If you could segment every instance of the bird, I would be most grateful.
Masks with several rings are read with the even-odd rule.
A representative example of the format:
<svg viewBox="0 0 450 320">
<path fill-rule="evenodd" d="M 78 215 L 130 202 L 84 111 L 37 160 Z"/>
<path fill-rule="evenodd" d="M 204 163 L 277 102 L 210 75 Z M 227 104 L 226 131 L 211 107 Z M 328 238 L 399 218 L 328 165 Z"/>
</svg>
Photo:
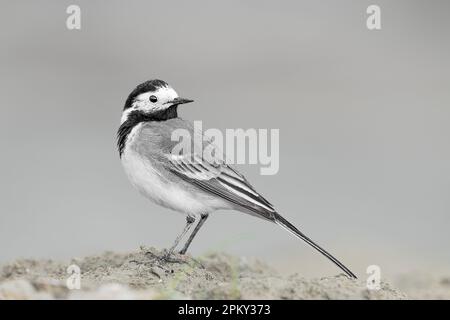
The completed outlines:
<svg viewBox="0 0 450 320">
<path fill-rule="evenodd" d="M 278 225 L 306 243 L 326 257 L 344 272 L 350 279 L 357 279 L 356 275 L 336 258 L 308 237 L 275 210 L 274 206 L 259 193 L 255 189 L 245 177 L 223 159 L 227 159 L 222 154 L 207 158 L 197 152 L 196 145 L 191 151 L 180 154 L 173 151 L 178 141 L 173 141 L 172 134 L 175 130 L 184 130 L 201 139 L 193 139 L 194 143 L 201 143 L 203 147 L 213 147 L 217 149 L 213 141 L 196 130 L 191 122 L 178 117 L 178 106 L 193 102 L 193 100 L 180 97 L 170 85 L 162 80 L 155 79 L 146 81 L 138 85 L 128 96 L 124 105 L 117 135 L 117 146 L 123 168 L 132 185 L 144 196 L 160 206 L 182 213 L 186 218 L 186 225 L 168 250 L 166 256 L 172 255 L 182 239 L 186 236 L 196 221 L 195 226 L 178 254 L 184 255 L 195 237 L 211 213 L 220 210 L 233 210 L 248 214 Z"/>
</svg>

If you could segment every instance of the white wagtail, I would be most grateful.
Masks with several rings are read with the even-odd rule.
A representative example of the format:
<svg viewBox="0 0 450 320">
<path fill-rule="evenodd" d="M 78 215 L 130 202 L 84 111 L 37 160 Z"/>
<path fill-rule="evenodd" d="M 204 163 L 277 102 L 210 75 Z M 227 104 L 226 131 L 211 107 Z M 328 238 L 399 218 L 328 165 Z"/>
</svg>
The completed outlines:
<svg viewBox="0 0 450 320">
<path fill-rule="evenodd" d="M 187 130 L 193 138 L 196 134 L 203 134 L 194 131 L 192 123 L 178 117 L 177 110 L 179 105 L 193 102 L 193 100 L 180 98 L 174 89 L 162 80 L 151 80 L 137 86 L 130 94 L 125 103 L 118 133 L 118 148 L 123 166 L 130 181 L 143 195 L 160 205 L 185 214 L 187 223 L 183 231 L 176 239 L 174 245 L 167 251 L 170 255 L 195 221 L 199 220 L 179 254 L 184 254 L 210 213 L 220 209 L 237 210 L 276 223 L 317 250 L 340 268 L 351 278 L 357 277 L 339 261 L 301 232 L 293 225 L 275 211 L 274 207 L 253 188 L 246 178 L 220 158 L 206 160 L 203 155 L 195 154 L 195 146 L 191 154 L 181 155 L 171 153 L 178 141 L 172 140 L 172 132 L 177 129 Z M 200 139 L 203 144 L 212 144 L 212 140 Z"/>
</svg>

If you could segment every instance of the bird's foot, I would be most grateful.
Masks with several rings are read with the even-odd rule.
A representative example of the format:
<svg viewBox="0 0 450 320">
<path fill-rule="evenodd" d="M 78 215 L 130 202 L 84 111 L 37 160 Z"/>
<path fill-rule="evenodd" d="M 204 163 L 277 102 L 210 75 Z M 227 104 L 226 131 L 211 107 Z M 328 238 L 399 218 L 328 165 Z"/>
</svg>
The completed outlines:
<svg viewBox="0 0 450 320">
<path fill-rule="evenodd" d="M 174 252 L 170 250 L 165 250 L 164 254 L 163 255 L 159 257 L 160 262 L 167 263 L 187 263 L 187 261 L 184 255 L 176 254 L 174 254 Z"/>
</svg>

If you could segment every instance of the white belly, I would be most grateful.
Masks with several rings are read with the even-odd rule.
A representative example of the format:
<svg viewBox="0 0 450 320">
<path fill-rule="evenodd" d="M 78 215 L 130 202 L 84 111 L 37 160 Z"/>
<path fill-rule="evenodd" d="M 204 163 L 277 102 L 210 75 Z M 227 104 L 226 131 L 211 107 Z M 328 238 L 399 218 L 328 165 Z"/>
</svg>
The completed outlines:
<svg viewBox="0 0 450 320">
<path fill-rule="evenodd" d="M 195 189 L 187 188 L 184 183 L 177 183 L 168 179 L 157 169 L 152 164 L 150 160 L 140 155 L 132 148 L 126 146 L 121 158 L 122 164 L 129 179 L 132 184 L 142 195 L 156 203 L 167 208 L 186 214 L 193 216 L 198 216 L 206 213 L 210 213 L 219 209 L 229 209 L 229 206 L 222 200 L 212 196 L 205 194 L 199 190 L 196 193 Z M 130 134 L 132 140 L 135 136 Z"/>
<path fill-rule="evenodd" d="M 136 189 L 147 198 L 160 205 L 180 212 L 192 215 L 198 215 L 202 213 L 209 213 L 212 209 L 206 204 L 198 199 L 188 190 L 184 190 L 174 183 L 167 180 L 151 165 L 150 161 L 142 158 L 134 150 L 126 150 L 122 156 L 122 163 L 129 180 Z"/>
<path fill-rule="evenodd" d="M 151 160 L 140 154 L 132 147 L 138 137 L 142 125 L 138 124 L 130 133 L 127 139 L 127 142 L 121 157 L 122 164 L 129 179 L 132 184 L 142 195 L 156 203 L 167 208 L 190 215 L 196 216 L 201 214 L 210 213 L 219 209 L 229 209 L 229 205 L 222 200 L 202 192 L 202 191 L 187 187 L 185 182 L 176 183 L 172 180 L 167 179 L 168 172 L 161 172 L 159 168 L 155 168 Z"/>
</svg>

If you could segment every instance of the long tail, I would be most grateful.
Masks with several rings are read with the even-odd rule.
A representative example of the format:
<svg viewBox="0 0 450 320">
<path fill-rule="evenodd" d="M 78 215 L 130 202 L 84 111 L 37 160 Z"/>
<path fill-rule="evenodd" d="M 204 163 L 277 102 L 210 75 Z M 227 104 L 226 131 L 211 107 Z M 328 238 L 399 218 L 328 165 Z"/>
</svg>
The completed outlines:
<svg viewBox="0 0 450 320">
<path fill-rule="evenodd" d="M 338 260 L 325 250 L 301 232 L 293 225 L 288 221 L 280 215 L 277 212 L 274 217 L 276 223 L 282 227 L 286 230 L 305 242 L 325 256 L 343 271 L 347 274 L 349 278 L 357 279 L 356 275 L 352 272 L 344 265 Z"/>
</svg>

